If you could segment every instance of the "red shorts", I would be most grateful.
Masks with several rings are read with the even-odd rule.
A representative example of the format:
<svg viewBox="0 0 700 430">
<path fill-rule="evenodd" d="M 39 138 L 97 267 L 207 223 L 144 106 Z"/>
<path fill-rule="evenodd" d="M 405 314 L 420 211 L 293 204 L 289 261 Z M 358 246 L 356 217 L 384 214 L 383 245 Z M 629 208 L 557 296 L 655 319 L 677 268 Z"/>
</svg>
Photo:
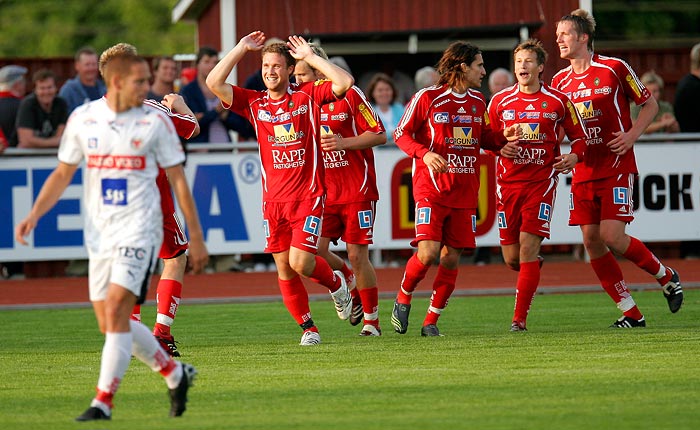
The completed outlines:
<svg viewBox="0 0 700 430">
<path fill-rule="evenodd" d="M 161 206 L 163 217 L 163 240 L 158 257 L 165 259 L 174 258 L 184 253 L 188 248 L 188 241 L 176 212 L 172 193 L 168 179 L 164 169 L 159 168 L 159 172 L 156 179 L 156 183 L 160 192 L 161 202 Z"/>
<path fill-rule="evenodd" d="M 634 219 L 632 195 L 635 174 L 624 174 L 615 177 L 611 177 L 598 180 L 572 184 L 570 198 L 570 204 L 569 225 L 581 225 L 600 224 L 600 220 L 618 220 L 629 224 Z"/>
<path fill-rule="evenodd" d="M 549 180 L 529 183 L 525 186 L 514 186 L 506 184 L 498 187 L 497 198 L 497 211 L 500 243 L 505 246 L 519 243 L 520 232 L 530 233 L 548 239 L 550 235 L 550 227 L 558 179 L 556 177 Z"/>
<path fill-rule="evenodd" d="M 372 244 L 376 206 L 376 201 L 366 201 L 362 202 L 354 202 L 346 204 L 337 204 L 326 206 L 324 211 L 323 218 L 322 237 L 330 238 L 335 242 L 340 238 L 346 243 L 364 245 Z"/>
<path fill-rule="evenodd" d="M 452 208 L 433 203 L 426 199 L 416 202 L 415 224 L 416 238 L 411 242 L 411 246 L 416 247 L 421 240 L 432 240 L 457 249 L 472 249 L 476 247 L 475 233 L 476 229 L 476 209 Z"/>
<path fill-rule="evenodd" d="M 287 202 L 263 202 L 263 222 L 266 240 L 265 253 L 276 253 L 288 250 L 292 247 L 316 254 L 318 246 L 318 242 L 322 227 L 322 220 L 324 212 L 324 198 L 320 197 L 308 200 Z"/>
</svg>

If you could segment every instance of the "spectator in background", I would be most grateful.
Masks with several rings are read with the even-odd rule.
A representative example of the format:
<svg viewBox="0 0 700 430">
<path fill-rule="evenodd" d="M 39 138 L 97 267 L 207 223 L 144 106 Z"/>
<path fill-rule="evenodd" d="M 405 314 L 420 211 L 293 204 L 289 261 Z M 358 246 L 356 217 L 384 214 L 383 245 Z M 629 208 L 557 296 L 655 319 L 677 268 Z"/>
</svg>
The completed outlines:
<svg viewBox="0 0 700 430">
<path fill-rule="evenodd" d="M 692 47 L 690 55 L 690 73 L 684 76 L 679 82 L 676 90 L 674 108 L 675 114 L 680 127 L 680 131 L 684 133 L 696 133 L 700 132 L 700 110 L 697 105 L 700 99 L 700 42 Z M 680 245 L 681 253 L 681 257 L 686 258 L 700 258 L 700 241 L 682 241 Z"/>
<path fill-rule="evenodd" d="M 25 76 L 27 72 L 27 68 L 16 65 L 8 65 L 0 68 L 0 130 L 4 135 L 9 145 L 13 147 L 17 145 L 16 130 L 16 119 L 20 103 L 26 92 L 26 83 Z"/>
<path fill-rule="evenodd" d="M 153 78 L 153 82 L 146 98 L 158 101 L 162 101 L 165 95 L 175 93 L 175 81 L 177 77 L 177 64 L 173 58 L 169 56 L 161 56 L 153 59 L 152 64 Z"/>
<path fill-rule="evenodd" d="M 495 68 L 490 74 L 488 80 L 488 84 L 490 95 L 489 97 L 493 97 L 493 95 L 502 90 L 513 85 L 515 81 L 512 73 L 508 70 L 504 68 Z"/>
<path fill-rule="evenodd" d="M 218 62 L 218 52 L 212 48 L 207 46 L 200 48 L 197 55 L 196 64 L 197 78 L 182 88 L 181 93 L 186 103 L 194 113 L 200 125 L 201 133 L 187 142 L 191 144 L 202 143 L 226 143 L 231 141 L 229 130 L 237 131 L 242 139 L 250 139 L 254 137 L 252 126 L 243 118 L 239 115 L 224 108 L 217 97 L 206 85 L 206 78 Z"/>
<path fill-rule="evenodd" d="M 673 106 L 668 102 L 661 99 L 664 86 L 664 80 L 652 70 L 647 72 L 641 76 L 641 80 L 657 101 L 659 106 L 659 110 L 652 122 L 644 131 L 645 134 L 662 132 L 671 133 L 676 133 L 680 131 L 679 125 L 674 115 Z M 640 111 L 640 107 L 633 102 L 630 102 L 630 112 L 633 122 L 636 121 Z"/>
<path fill-rule="evenodd" d="M 392 78 L 384 73 L 376 73 L 369 83 L 365 93 L 369 102 L 370 102 L 384 125 L 388 139 L 393 141 L 392 137 L 395 130 L 404 111 L 404 106 L 397 101 L 398 93 L 396 87 Z"/>
<path fill-rule="evenodd" d="M 692 132 L 700 132 L 700 111 L 698 108 L 698 102 L 700 99 L 700 42 L 692 47 L 690 55 L 690 73 L 684 76 L 679 82 L 676 90 L 674 108 L 675 113 L 680 127 L 680 131 L 685 133 Z"/>
<path fill-rule="evenodd" d="M 417 91 L 435 85 L 439 79 L 439 75 L 433 66 L 426 66 L 416 71 L 414 79 L 415 85 Z"/>
<path fill-rule="evenodd" d="M 104 82 L 99 78 L 97 53 L 91 47 L 83 47 L 76 52 L 75 57 L 75 69 L 78 75 L 73 78 L 66 81 L 59 91 L 59 96 L 67 102 L 69 114 L 77 107 L 87 102 L 99 99 L 106 93 L 106 88 Z"/>
<path fill-rule="evenodd" d="M 27 148 L 37 148 L 58 147 L 68 116 L 68 107 L 66 101 L 57 96 L 56 76 L 50 69 L 41 69 L 33 74 L 34 92 L 22 100 L 20 104 L 16 122 L 18 142 L 18 147 Z"/>
</svg>

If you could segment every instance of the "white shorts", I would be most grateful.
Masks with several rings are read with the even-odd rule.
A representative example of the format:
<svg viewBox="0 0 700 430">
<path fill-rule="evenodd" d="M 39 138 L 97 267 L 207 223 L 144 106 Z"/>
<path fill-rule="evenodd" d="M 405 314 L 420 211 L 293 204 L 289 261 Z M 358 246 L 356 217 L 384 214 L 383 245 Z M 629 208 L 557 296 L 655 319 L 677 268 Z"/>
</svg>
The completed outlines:
<svg viewBox="0 0 700 430">
<path fill-rule="evenodd" d="M 152 274 L 156 265 L 160 244 L 152 244 L 148 245 L 120 246 L 114 247 L 111 258 L 89 258 L 89 293 L 90 301 L 102 301 L 106 300 L 108 288 L 112 282 L 132 292 L 137 298 L 137 303 L 143 303 L 146 297 Z"/>
</svg>

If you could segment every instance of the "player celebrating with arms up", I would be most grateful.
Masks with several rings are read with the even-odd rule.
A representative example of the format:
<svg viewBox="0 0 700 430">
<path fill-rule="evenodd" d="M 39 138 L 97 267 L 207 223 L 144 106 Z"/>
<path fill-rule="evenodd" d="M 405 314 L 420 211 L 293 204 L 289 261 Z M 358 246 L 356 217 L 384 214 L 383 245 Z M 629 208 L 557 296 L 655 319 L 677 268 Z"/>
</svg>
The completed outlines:
<svg viewBox="0 0 700 430">
<path fill-rule="evenodd" d="M 343 274 L 338 271 L 334 272 L 324 259 L 316 255 L 321 229 L 325 197 L 323 160 L 318 136 L 321 105 L 337 101 L 352 87 L 354 80 L 347 72 L 315 54 L 307 42 L 299 36 L 289 36 L 289 43 L 273 43 L 264 48 L 265 34 L 259 30 L 244 37 L 215 67 L 207 78 L 206 83 L 226 107 L 250 120 L 254 125 L 257 136 L 262 167 L 263 205 L 263 217 L 266 239 L 266 252 L 272 253 L 277 267 L 280 288 L 285 306 L 303 331 L 300 345 L 312 345 L 320 343 L 320 336 L 310 313 L 308 295 L 300 276 L 308 277 L 328 288 L 334 301 L 339 318 L 348 319 L 353 304 Z M 267 91 L 249 90 L 226 83 L 226 78 L 248 51 L 262 51 L 262 75 Z M 293 74 L 296 60 L 302 60 L 325 75 L 329 80 L 300 84 L 290 84 L 289 77 Z"/>
<path fill-rule="evenodd" d="M 549 237 L 551 219 L 558 181 L 558 170 L 570 171 L 583 156 L 587 136 L 582 120 L 572 103 L 564 94 L 540 82 L 547 54 L 538 40 L 527 40 L 514 49 L 514 65 L 517 84 L 495 95 L 489 106 L 489 115 L 493 130 L 499 132 L 513 125 L 520 127 L 520 139 L 516 142 L 509 142 L 501 151 L 497 166 L 497 199 L 498 221 L 502 251 L 505 262 L 508 267 L 519 272 L 516 287 L 515 309 L 510 331 L 526 331 L 526 319 L 539 282 L 541 260 L 538 256 L 542 240 Z M 562 131 L 566 133 L 573 147 L 570 154 L 560 155 L 559 136 Z"/>
<path fill-rule="evenodd" d="M 611 251 L 623 256 L 656 278 L 662 287 L 671 312 L 677 312 L 683 303 L 683 294 L 678 273 L 662 264 L 641 241 L 626 234 L 625 228 L 633 219 L 632 188 L 637 169 L 633 148 L 635 142 L 653 120 L 658 110 L 658 104 L 627 64 L 622 60 L 593 53 L 594 19 L 587 11 L 579 9 L 565 16 L 557 23 L 556 38 L 561 57 L 570 61 L 570 66 L 558 72 L 552 80 L 552 86 L 567 94 L 575 104 L 585 121 L 589 136 L 584 158 L 574 169 L 571 193 L 569 225 L 580 225 L 585 247 L 591 259 L 591 265 L 605 290 L 624 314 L 611 327 L 620 328 L 643 327 L 647 324 L 626 286 L 620 267 Z M 637 121 L 632 124 L 629 108 L 630 100 L 641 106 Z"/>
<path fill-rule="evenodd" d="M 327 192 L 322 231 L 319 247 L 319 254 L 326 259 L 333 268 L 343 272 L 353 297 L 353 305 L 349 323 L 356 325 L 365 320 L 360 336 L 381 336 L 378 313 L 378 294 L 376 273 L 369 259 L 368 245 L 372 243 L 376 203 L 379 196 L 372 147 L 386 143 L 386 136 L 383 125 L 360 89 L 353 85 L 342 100 L 321 106 L 321 142 L 326 170 L 325 181 Z M 312 82 L 326 77 L 304 61 L 297 61 L 295 68 L 296 83 Z M 329 250 L 330 241 L 339 238 L 346 242 L 348 257 L 352 266 L 352 271 L 339 256 Z M 312 48 L 317 55 L 327 59 L 325 51 L 321 47 L 311 44 Z M 351 286 L 356 282 L 357 288 Z"/>
</svg>

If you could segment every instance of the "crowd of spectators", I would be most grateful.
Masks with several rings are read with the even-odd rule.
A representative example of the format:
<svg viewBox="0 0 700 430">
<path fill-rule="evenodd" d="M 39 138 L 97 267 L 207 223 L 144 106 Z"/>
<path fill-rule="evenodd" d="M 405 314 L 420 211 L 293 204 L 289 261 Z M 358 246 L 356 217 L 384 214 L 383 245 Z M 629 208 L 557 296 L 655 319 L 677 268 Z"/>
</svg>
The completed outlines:
<svg viewBox="0 0 700 430">
<path fill-rule="evenodd" d="M 69 115 L 80 104 L 103 97 L 106 89 L 97 68 L 98 55 L 92 48 L 84 47 L 77 51 L 74 58 L 75 75 L 58 88 L 59 77 L 49 69 L 36 70 L 30 77 L 27 68 L 17 65 L 6 65 L 0 69 L 0 154 L 8 147 L 27 148 L 57 148 Z M 211 47 L 200 47 L 194 67 L 183 67 L 178 73 L 178 64 L 171 56 L 154 57 L 152 64 L 153 83 L 148 97 L 157 100 L 170 93 L 179 92 L 196 115 L 202 128 L 199 137 L 189 142 L 193 148 L 198 143 L 223 143 L 255 139 L 254 130 L 248 121 L 222 107 L 218 99 L 210 92 L 205 83 L 206 77 L 218 61 L 218 52 Z M 690 49 L 691 69 L 678 84 L 673 105 L 663 100 L 664 81 L 653 69 L 642 75 L 641 80 L 659 102 L 659 113 L 645 132 L 654 133 L 700 132 L 700 118 L 695 105 L 700 93 L 700 43 Z M 417 92 L 436 83 L 437 73 L 433 67 L 427 66 L 416 70 L 414 81 L 409 79 L 403 72 L 383 67 L 381 72 L 364 73 L 359 84 L 385 125 L 389 142 L 393 140 L 392 133 L 404 111 L 405 103 Z M 493 70 L 489 77 L 489 97 L 514 83 L 513 75 L 508 69 L 499 68 Z M 0 263 L 0 275 L 5 278 L 22 272 L 22 263 Z M 244 85 L 247 89 L 263 89 L 260 70 L 250 74 Z M 700 247 L 697 242 L 688 242 L 681 245 L 683 258 L 698 256 Z M 488 249 L 478 248 L 475 257 L 476 264 L 488 263 L 491 257 Z M 350 71 L 348 64 L 343 57 L 331 57 L 331 61 Z M 268 260 L 255 258 L 259 270 L 270 265 Z M 232 270 L 240 268 L 237 256 L 235 261 L 226 263 Z M 636 106 L 631 106 L 632 119 L 636 118 Z M 29 77 L 33 90 L 27 94 Z"/>
</svg>

